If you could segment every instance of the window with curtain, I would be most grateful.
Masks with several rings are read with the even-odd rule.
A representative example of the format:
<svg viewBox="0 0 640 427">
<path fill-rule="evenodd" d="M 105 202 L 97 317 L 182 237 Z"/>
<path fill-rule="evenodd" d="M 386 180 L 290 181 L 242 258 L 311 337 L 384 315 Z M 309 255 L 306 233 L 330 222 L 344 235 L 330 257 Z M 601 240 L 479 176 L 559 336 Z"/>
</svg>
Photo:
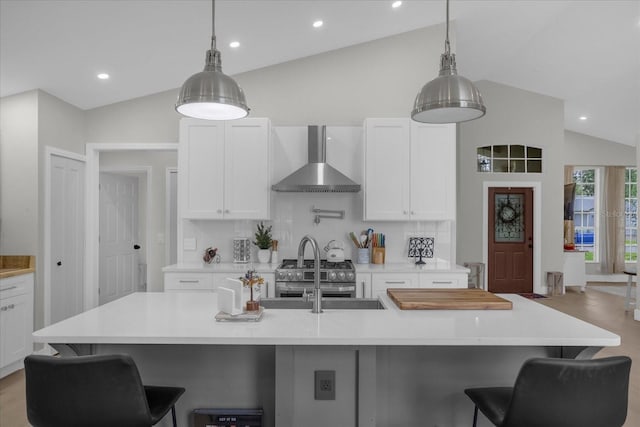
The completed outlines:
<svg viewBox="0 0 640 427">
<path fill-rule="evenodd" d="M 595 168 L 581 168 L 575 167 L 573 173 L 573 180 L 576 184 L 576 192 L 574 208 L 574 222 L 575 236 L 574 240 L 576 250 L 585 251 L 585 261 L 598 262 L 598 237 L 597 233 L 598 225 L 598 196 L 599 192 L 598 183 L 598 176 L 599 170 Z"/>
<path fill-rule="evenodd" d="M 625 171 L 625 262 L 635 262 L 637 258 L 638 239 L 637 238 L 637 209 L 638 205 L 637 192 L 637 168 L 631 167 L 627 167 Z"/>
</svg>

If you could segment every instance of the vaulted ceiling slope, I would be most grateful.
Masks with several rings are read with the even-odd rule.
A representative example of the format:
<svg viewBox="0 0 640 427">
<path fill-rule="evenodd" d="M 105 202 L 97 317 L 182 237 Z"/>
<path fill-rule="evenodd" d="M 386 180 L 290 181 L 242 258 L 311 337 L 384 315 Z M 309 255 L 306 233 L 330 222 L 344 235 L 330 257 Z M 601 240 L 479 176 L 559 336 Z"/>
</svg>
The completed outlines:
<svg viewBox="0 0 640 427">
<path fill-rule="evenodd" d="M 451 0 L 451 18 L 456 24 L 456 48 L 459 73 L 473 80 L 485 79 L 559 98 L 565 101 L 566 129 L 634 146 L 640 130 L 640 0 L 518 1 Z M 84 110 L 179 87 L 187 77 L 202 68 L 211 30 L 210 2 L 181 0 L 0 0 L 0 97 L 40 88 Z M 364 1 L 256 0 L 216 1 L 216 32 L 226 74 L 234 74 L 445 22 L 445 0 L 406 1 L 398 8 L 391 8 L 391 0 Z M 107 71 L 112 75 L 108 83 L 96 81 L 96 73 Z M 310 25 L 317 19 L 324 20 L 324 26 L 317 30 Z M 235 39 L 241 42 L 240 48 L 232 49 L 228 44 Z"/>
</svg>

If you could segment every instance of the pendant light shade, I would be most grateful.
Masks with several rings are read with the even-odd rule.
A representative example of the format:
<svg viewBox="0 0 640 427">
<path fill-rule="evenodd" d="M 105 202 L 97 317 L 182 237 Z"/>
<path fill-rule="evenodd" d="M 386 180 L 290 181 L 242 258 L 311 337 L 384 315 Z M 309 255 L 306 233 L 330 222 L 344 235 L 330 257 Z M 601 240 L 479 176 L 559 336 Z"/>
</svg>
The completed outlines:
<svg viewBox="0 0 640 427">
<path fill-rule="evenodd" d="M 244 93 L 235 80 L 222 72 L 220 52 L 216 48 L 215 25 L 215 0 L 212 0 L 212 36 L 211 49 L 207 51 L 204 70 L 189 77 L 181 87 L 175 107 L 179 113 L 189 117 L 211 120 L 231 120 L 246 117 L 249 112 Z"/>
<path fill-rule="evenodd" d="M 426 123 L 453 123 L 469 121 L 485 116 L 486 109 L 480 92 L 470 80 L 457 74 L 455 55 L 450 53 L 449 34 L 449 0 L 447 0 L 447 17 L 446 30 L 445 53 L 441 55 L 441 59 L 439 76 L 424 85 L 416 98 L 411 116 L 413 120 Z"/>
</svg>

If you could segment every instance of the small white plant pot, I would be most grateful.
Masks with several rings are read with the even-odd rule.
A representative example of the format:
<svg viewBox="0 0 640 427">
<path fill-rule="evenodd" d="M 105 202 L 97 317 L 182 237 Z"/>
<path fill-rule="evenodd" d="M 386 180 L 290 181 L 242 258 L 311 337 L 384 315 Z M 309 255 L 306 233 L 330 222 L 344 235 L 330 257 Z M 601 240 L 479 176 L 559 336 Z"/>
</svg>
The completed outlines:
<svg viewBox="0 0 640 427">
<path fill-rule="evenodd" d="M 271 253 L 270 249 L 259 249 L 257 253 L 259 263 L 269 263 L 271 255 Z"/>
</svg>

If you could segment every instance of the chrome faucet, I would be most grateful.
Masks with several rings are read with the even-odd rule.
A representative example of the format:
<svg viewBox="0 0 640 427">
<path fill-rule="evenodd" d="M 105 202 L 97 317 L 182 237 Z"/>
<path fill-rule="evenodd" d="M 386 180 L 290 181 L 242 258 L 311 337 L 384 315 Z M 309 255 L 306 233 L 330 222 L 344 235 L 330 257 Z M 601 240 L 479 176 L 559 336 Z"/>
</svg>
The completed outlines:
<svg viewBox="0 0 640 427">
<path fill-rule="evenodd" d="M 312 313 L 322 313 L 321 303 L 322 293 L 320 287 L 320 251 L 316 240 L 312 237 L 306 234 L 301 240 L 299 244 L 298 251 L 297 267 L 302 269 L 304 261 L 304 252 L 307 243 L 310 243 L 313 251 L 314 259 L 314 285 L 313 304 Z"/>
</svg>

